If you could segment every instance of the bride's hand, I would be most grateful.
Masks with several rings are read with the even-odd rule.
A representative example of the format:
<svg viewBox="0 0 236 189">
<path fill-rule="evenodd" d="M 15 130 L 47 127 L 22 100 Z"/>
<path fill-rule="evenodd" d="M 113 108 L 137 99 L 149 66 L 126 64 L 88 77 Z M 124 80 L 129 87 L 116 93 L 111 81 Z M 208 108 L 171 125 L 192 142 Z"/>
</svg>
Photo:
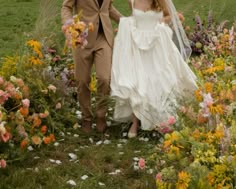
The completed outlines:
<svg viewBox="0 0 236 189">
<path fill-rule="evenodd" d="M 160 21 L 160 23 L 169 24 L 171 20 L 170 16 L 167 16 L 163 17 Z"/>
</svg>

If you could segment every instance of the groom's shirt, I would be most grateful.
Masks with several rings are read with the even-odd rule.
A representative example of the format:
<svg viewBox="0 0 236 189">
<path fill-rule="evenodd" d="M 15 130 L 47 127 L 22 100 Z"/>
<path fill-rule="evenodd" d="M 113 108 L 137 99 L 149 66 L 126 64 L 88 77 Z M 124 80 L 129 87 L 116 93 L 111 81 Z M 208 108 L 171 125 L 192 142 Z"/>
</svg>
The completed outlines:
<svg viewBox="0 0 236 189">
<path fill-rule="evenodd" d="M 98 33 L 103 33 L 103 28 L 102 23 L 100 18 L 99 21 L 99 26 Z M 104 0 L 98 0 L 99 6 L 101 8 L 103 1 Z"/>
</svg>

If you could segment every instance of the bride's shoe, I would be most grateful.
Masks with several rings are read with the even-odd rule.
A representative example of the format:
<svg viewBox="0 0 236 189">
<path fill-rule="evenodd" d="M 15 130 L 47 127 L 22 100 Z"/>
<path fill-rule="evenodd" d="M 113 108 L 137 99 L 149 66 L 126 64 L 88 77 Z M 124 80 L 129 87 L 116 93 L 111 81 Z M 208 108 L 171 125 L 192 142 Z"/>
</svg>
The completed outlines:
<svg viewBox="0 0 236 189">
<path fill-rule="evenodd" d="M 133 124 L 132 124 L 129 130 L 128 134 L 128 138 L 133 138 L 137 137 L 137 134 L 138 126 L 137 126 Z"/>
<path fill-rule="evenodd" d="M 136 133 L 132 132 L 129 131 L 128 134 L 128 138 L 133 138 L 137 137 L 137 131 Z"/>
</svg>

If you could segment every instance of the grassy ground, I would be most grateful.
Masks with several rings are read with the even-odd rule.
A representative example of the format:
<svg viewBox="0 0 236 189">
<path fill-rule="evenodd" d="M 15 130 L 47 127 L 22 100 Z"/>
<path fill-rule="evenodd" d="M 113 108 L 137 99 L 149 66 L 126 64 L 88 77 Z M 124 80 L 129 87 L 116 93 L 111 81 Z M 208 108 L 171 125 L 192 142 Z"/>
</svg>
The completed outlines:
<svg viewBox="0 0 236 189">
<path fill-rule="evenodd" d="M 150 137 L 148 142 L 137 139 L 127 141 L 123 134 L 128 128 L 119 126 L 112 126 L 107 136 L 102 136 L 94 133 L 87 137 L 77 129 L 69 129 L 65 130 L 65 136 L 61 136 L 57 139 L 59 146 L 50 146 L 42 149 L 38 149 L 25 153 L 25 158 L 15 162 L 9 163 L 5 170 L 0 170 L 0 189 L 10 189 L 14 188 L 21 189 L 41 188 L 46 189 L 76 188 L 85 189 L 97 188 L 118 189 L 150 189 L 155 188 L 155 184 L 154 177 L 142 171 L 136 171 L 133 169 L 134 157 L 142 157 L 148 150 L 153 148 L 159 139 Z M 39 0 L 12 0 L 10 1 L 0 0 L 1 5 L 0 10 L 0 57 L 15 53 L 24 40 L 24 36 L 32 31 L 38 14 Z M 233 21 L 235 13 L 234 8 L 236 4 L 235 0 L 226 0 L 223 2 L 220 0 L 202 0 L 200 4 L 198 0 L 175 0 L 176 8 L 183 12 L 186 18 L 186 23 L 191 23 L 195 12 L 205 16 L 207 15 L 208 10 L 212 9 L 217 14 L 216 18 L 220 20 L 228 19 Z M 127 0 L 115 0 L 113 4 L 125 15 L 129 15 L 129 10 L 127 6 Z M 73 153 L 77 155 L 77 159 L 70 162 L 69 153 Z M 71 179 L 78 184 L 74 187 L 70 186 L 67 181 Z M 57 3 L 58 13 L 62 0 L 58 0 Z M 88 175 L 88 179 L 84 181 L 80 177 L 84 175 Z M 62 163 L 58 165 L 52 160 L 60 160 Z M 110 175 L 119 169 L 121 173 Z M 98 144 L 105 141 L 111 144 Z M 59 14 L 57 24 L 60 24 Z M 106 184 L 103 187 L 101 183 Z"/>
<path fill-rule="evenodd" d="M 15 188 L 22 189 L 40 188 L 47 189 L 75 188 L 88 189 L 94 188 L 121 189 L 128 189 L 132 188 L 139 189 L 150 189 L 155 188 L 155 180 L 153 175 L 148 174 L 143 171 L 135 171 L 133 167 L 134 162 L 133 157 L 141 157 L 147 153 L 148 149 L 152 149 L 157 141 L 153 138 L 151 142 L 141 141 L 137 139 L 127 141 L 122 135 L 122 130 L 120 126 L 113 126 L 105 137 L 94 133 L 87 137 L 78 130 L 70 129 L 66 130 L 65 135 L 58 138 L 59 146 L 55 147 L 53 145 L 39 150 L 37 149 L 26 154 L 25 159 L 9 164 L 6 170 L 0 170 L 0 189 L 11 189 Z M 66 181 L 73 179 L 77 183 L 77 187 L 71 187 Z M 69 153 L 73 153 L 77 155 L 78 158 L 74 161 L 70 161 Z M 50 161 L 59 159 L 62 163 L 59 165 Z M 84 181 L 80 178 L 86 174 L 89 178 Z M 119 169 L 121 172 L 113 175 L 111 175 Z M 105 186 L 99 184 L 99 182 L 105 184 Z M 103 141 L 100 145 L 99 143 Z"/>
</svg>

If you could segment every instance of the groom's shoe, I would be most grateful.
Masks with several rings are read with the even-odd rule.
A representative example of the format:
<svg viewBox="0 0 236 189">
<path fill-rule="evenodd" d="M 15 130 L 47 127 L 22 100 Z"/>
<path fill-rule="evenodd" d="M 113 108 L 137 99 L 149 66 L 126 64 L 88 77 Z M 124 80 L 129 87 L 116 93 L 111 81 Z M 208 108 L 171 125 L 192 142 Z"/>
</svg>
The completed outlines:
<svg viewBox="0 0 236 189">
<path fill-rule="evenodd" d="M 89 133 L 92 131 L 92 122 L 90 121 L 83 121 L 81 127 L 81 129 L 83 132 L 88 134 Z"/>
<path fill-rule="evenodd" d="M 97 118 L 96 121 L 96 130 L 101 133 L 104 133 L 106 131 L 107 127 L 106 119 L 104 118 Z"/>
</svg>

